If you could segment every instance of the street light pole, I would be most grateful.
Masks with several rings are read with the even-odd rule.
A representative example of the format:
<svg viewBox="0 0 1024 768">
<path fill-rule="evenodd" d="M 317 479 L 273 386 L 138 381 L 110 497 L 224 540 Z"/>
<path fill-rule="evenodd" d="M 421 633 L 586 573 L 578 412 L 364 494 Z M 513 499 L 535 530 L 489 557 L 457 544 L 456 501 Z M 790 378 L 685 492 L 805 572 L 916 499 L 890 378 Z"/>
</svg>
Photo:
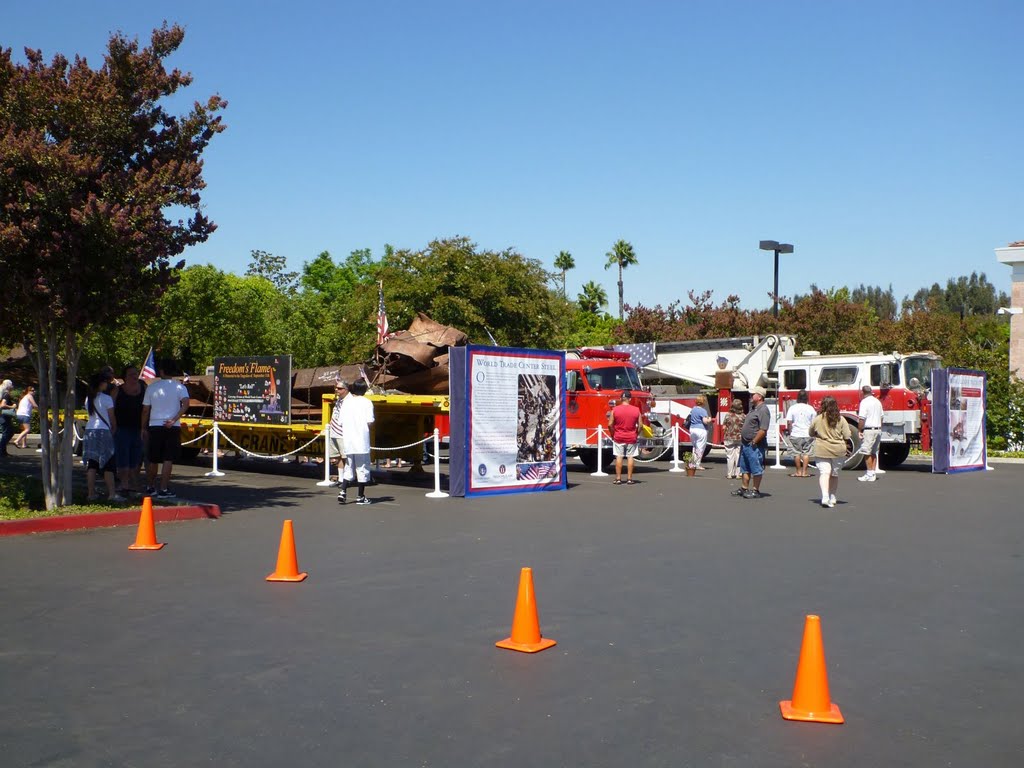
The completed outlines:
<svg viewBox="0 0 1024 768">
<path fill-rule="evenodd" d="M 792 244 L 782 243 L 772 240 L 761 240 L 759 246 L 761 250 L 769 250 L 774 252 L 774 276 L 773 303 L 773 317 L 777 318 L 778 314 L 779 254 L 783 253 L 787 254 L 792 253 L 794 249 Z"/>
</svg>

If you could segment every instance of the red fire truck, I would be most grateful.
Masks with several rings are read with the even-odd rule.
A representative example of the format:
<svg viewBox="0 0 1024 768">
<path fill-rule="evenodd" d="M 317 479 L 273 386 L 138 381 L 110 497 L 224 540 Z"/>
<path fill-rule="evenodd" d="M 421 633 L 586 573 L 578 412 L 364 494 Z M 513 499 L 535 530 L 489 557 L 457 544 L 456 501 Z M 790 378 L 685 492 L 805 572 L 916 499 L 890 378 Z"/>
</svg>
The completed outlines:
<svg viewBox="0 0 1024 768">
<path fill-rule="evenodd" d="M 670 432 L 652 412 L 653 396 L 643 387 L 637 367 L 631 362 L 629 353 L 602 349 L 585 348 L 566 352 L 566 444 L 569 452 L 575 452 L 585 466 L 592 470 L 597 467 L 598 437 L 598 425 L 602 430 L 603 462 L 611 459 L 611 443 L 607 430 L 608 413 L 623 390 L 631 389 L 633 404 L 639 407 L 651 434 L 640 438 L 640 451 L 646 455 L 665 450 L 670 444 Z"/>
<path fill-rule="evenodd" d="M 681 379 L 713 391 L 717 396 L 707 398 L 716 421 L 711 442 L 720 445 L 723 416 L 735 396 L 748 405 L 750 387 L 761 386 L 768 390 L 768 403 L 774 414 L 783 416 L 801 388 L 808 391 L 810 404 L 816 408 L 827 394 L 836 398 L 843 416 L 855 427 L 862 385 L 870 385 L 884 407 L 881 453 L 882 464 L 892 466 L 902 463 L 915 443 L 930 449 L 930 401 L 931 371 L 942 366 L 940 358 L 932 352 L 823 355 L 813 352 L 795 353 L 796 339 L 790 336 L 770 335 L 692 341 L 656 343 L 655 360 L 644 368 L 645 374 L 666 380 Z M 696 395 L 668 395 L 659 396 L 655 409 L 680 427 L 680 442 L 690 443 L 686 420 Z M 851 469 L 860 465 L 863 457 L 847 463 Z M 776 444 L 776 430 L 769 432 L 770 445 Z M 852 451 L 860 447 L 855 430 Z"/>
</svg>

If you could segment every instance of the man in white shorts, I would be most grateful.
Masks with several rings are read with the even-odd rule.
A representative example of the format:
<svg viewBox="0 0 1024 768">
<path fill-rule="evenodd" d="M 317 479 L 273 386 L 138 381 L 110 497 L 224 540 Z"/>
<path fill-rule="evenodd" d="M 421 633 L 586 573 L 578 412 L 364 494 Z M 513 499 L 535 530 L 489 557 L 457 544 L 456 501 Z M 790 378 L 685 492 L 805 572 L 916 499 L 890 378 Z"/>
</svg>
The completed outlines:
<svg viewBox="0 0 1024 768">
<path fill-rule="evenodd" d="M 866 473 L 857 479 L 863 482 L 874 482 L 876 478 L 877 459 L 880 445 L 880 438 L 883 416 L 883 408 L 879 399 L 874 396 L 872 388 L 864 384 L 858 415 L 858 429 L 861 442 L 860 451 L 866 455 Z"/>
<path fill-rule="evenodd" d="M 369 425 L 375 421 L 373 403 L 365 397 L 367 387 L 364 381 L 356 381 L 350 385 L 348 394 L 342 401 L 341 408 L 342 440 L 346 459 L 342 476 L 341 490 L 338 496 L 338 503 L 346 504 L 346 490 L 353 481 L 357 484 L 358 495 L 355 504 L 360 505 L 367 505 L 371 503 L 365 495 L 365 486 L 370 480 L 370 438 Z"/>
<path fill-rule="evenodd" d="M 795 472 L 790 476 L 795 477 L 809 477 L 809 462 L 813 440 L 808 433 L 810 425 L 816 415 L 816 411 L 808 403 L 808 394 L 806 390 L 799 390 L 797 397 L 797 402 L 789 407 L 786 414 L 788 425 L 789 440 L 794 452 Z"/>
</svg>

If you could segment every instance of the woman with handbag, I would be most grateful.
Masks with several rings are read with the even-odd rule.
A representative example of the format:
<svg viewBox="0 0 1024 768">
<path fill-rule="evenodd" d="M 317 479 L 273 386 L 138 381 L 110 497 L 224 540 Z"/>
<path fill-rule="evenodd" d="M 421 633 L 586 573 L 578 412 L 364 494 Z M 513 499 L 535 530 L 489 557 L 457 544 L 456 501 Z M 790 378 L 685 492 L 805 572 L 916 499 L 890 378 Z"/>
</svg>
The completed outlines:
<svg viewBox="0 0 1024 768">
<path fill-rule="evenodd" d="M 114 477 L 115 465 L 115 451 L 113 435 L 117 430 L 114 401 L 106 391 L 111 382 L 108 374 L 96 373 L 90 379 L 86 406 L 89 416 L 85 431 L 83 457 L 87 465 L 87 480 L 88 502 L 96 501 L 98 497 L 95 491 L 96 472 L 102 471 L 107 490 L 108 500 L 112 502 L 122 502 L 126 499 L 116 493 Z"/>
</svg>

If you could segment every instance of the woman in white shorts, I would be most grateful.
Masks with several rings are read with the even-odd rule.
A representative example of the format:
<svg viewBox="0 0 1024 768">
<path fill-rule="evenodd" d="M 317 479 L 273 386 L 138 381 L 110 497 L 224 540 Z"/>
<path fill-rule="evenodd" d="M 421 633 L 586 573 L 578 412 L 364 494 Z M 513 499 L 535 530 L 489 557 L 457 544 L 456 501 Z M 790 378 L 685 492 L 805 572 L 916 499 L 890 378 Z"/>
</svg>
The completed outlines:
<svg viewBox="0 0 1024 768">
<path fill-rule="evenodd" d="M 845 463 L 849 448 L 847 441 L 851 438 L 851 430 L 849 424 L 840 414 L 835 397 L 828 396 L 822 400 L 818 414 L 812 422 L 809 431 L 810 436 L 815 438 L 813 451 L 819 474 L 822 507 L 835 507 L 837 502 L 836 493 L 838 486 L 839 474 Z"/>
</svg>

